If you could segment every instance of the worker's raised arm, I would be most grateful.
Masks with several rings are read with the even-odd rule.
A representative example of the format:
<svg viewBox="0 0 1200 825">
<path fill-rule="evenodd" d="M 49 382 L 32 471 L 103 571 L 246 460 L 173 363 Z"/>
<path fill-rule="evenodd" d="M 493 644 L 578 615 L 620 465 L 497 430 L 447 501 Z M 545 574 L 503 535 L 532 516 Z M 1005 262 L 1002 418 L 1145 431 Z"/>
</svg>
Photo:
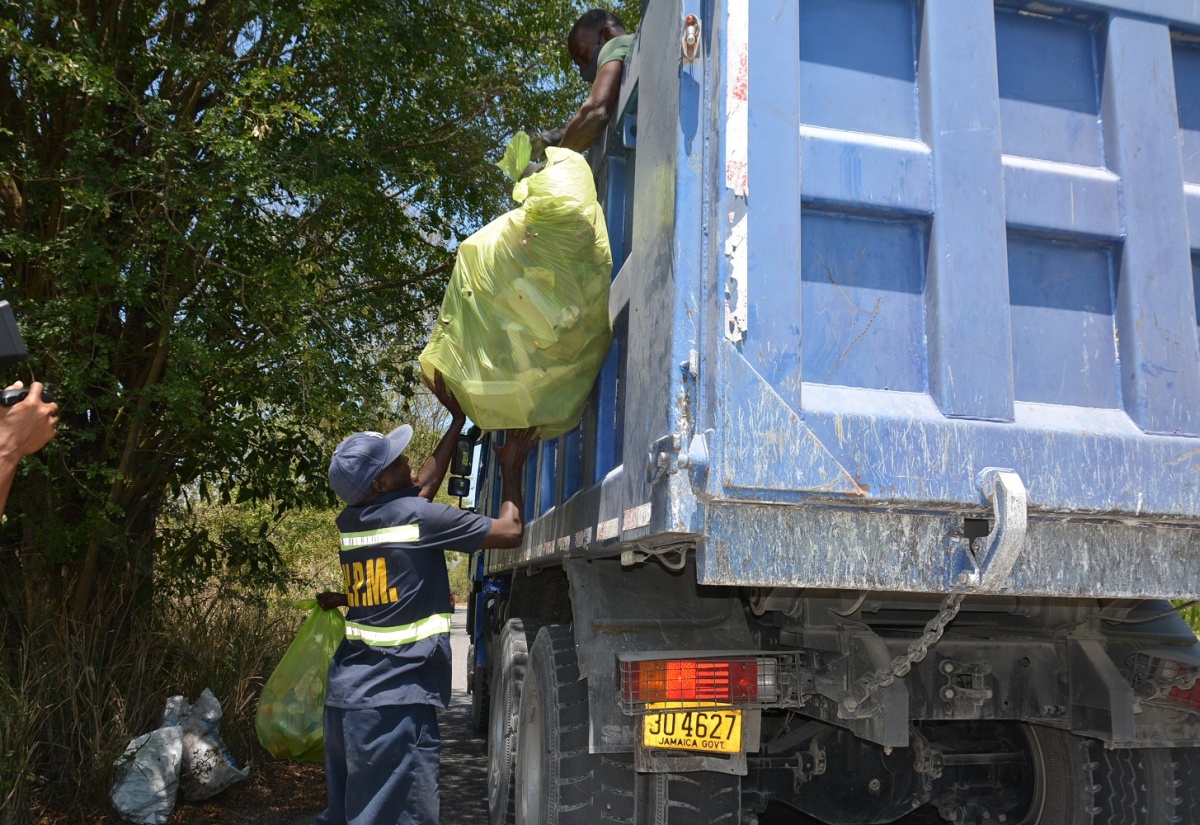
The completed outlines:
<svg viewBox="0 0 1200 825">
<path fill-rule="evenodd" d="M 442 375 L 438 372 L 431 388 L 433 393 L 452 416 L 451 422 L 434 451 L 418 472 L 415 480 L 420 489 L 419 496 L 432 501 L 441 487 L 449 468 L 454 450 L 466 419 L 462 408 L 445 385 Z"/>
<path fill-rule="evenodd" d="M 622 60 L 613 60 L 600 65 L 587 99 L 570 122 L 566 125 L 560 146 L 582 153 L 602 135 L 607 128 L 616 109 L 619 97 L 624 65 Z"/>
<path fill-rule="evenodd" d="M 507 432 L 504 445 L 494 448 L 500 469 L 502 499 L 498 517 L 493 520 L 491 531 L 483 543 L 482 548 L 510 548 L 519 546 L 523 537 L 524 525 L 522 485 L 523 472 L 527 456 L 539 441 L 534 428 L 523 430 L 511 430 Z"/>
</svg>

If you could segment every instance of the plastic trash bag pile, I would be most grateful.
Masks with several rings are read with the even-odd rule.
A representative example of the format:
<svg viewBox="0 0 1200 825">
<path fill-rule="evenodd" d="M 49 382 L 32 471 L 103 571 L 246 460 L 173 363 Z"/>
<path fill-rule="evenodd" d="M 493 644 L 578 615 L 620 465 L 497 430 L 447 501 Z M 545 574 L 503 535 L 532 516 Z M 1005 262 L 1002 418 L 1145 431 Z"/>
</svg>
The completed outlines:
<svg viewBox="0 0 1200 825">
<path fill-rule="evenodd" d="M 606 226 L 588 163 L 572 150 L 547 147 L 545 168 L 515 184 L 512 197 L 521 205 L 482 228 L 461 244 L 433 336 L 419 358 L 423 372 L 431 384 L 438 371 L 470 419 L 486 431 L 535 426 L 543 438 L 553 437 L 574 428 L 608 351 L 612 335 L 608 304 L 612 262 Z M 520 132 L 512 140 L 499 166 L 515 181 L 529 159 L 529 138 Z"/>
<path fill-rule="evenodd" d="M 114 762 L 115 776 L 110 796 L 114 806 L 124 819 L 142 825 L 159 825 L 167 821 L 173 811 L 179 789 L 188 801 L 199 801 L 214 795 L 247 776 L 249 768 L 239 768 L 219 736 L 218 725 L 223 714 L 219 701 L 207 687 L 193 706 L 181 695 L 168 698 L 162 726 L 132 740 L 121 757 Z"/>
<path fill-rule="evenodd" d="M 263 689 L 256 717 L 256 729 L 260 743 L 276 758 L 287 758 L 299 762 L 322 762 L 324 757 L 323 716 L 328 669 L 333 656 L 345 635 L 345 619 L 340 611 L 319 609 L 315 598 L 297 601 L 296 607 L 311 612 Z"/>
</svg>

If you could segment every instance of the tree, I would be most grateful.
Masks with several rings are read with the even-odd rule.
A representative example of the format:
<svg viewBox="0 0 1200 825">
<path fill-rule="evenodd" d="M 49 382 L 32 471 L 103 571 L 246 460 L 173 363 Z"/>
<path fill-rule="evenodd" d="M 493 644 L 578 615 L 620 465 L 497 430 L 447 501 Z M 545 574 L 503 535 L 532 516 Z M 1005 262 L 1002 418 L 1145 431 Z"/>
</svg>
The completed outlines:
<svg viewBox="0 0 1200 825">
<path fill-rule="evenodd" d="M 164 503 L 190 490 L 205 500 L 272 500 L 277 510 L 331 501 L 324 480 L 328 448 L 346 431 L 383 427 L 395 412 L 384 400 L 413 381 L 412 364 L 453 262 L 453 248 L 466 232 L 510 206 L 500 174 L 489 164 L 512 131 L 561 123 L 578 98 L 561 42 L 578 10 L 565 0 L 116 0 L 25 0 L 0 9 L 0 287 L 18 311 L 31 353 L 29 375 L 54 382 L 64 407 L 61 435 L 18 481 L 0 539 L 3 605 L 17 617 L 64 612 L 80 620 L 146 601 Z M 193 534 L 207 552 L 221 552 L 219 536 Z"/>
</svg>

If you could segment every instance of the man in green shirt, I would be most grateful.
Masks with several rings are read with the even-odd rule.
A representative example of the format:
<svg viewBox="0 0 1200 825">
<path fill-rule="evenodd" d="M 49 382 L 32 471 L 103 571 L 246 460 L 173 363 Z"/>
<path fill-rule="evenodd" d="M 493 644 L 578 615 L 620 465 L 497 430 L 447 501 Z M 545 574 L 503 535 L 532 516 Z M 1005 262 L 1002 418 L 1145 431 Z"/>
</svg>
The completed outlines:
<svg viewBox="0 0 1200 825">
<path fill-rule="evenodd" d="M 546 146 L 555 145 L 581 152 L 587 149 L 607 128 L 617 106 L 625 61 L 633 40 L 633 35 L 627 34 L 621 20 L 609 11 L 593 9 L 584 13 L 573 26 L 568 36 L 568 50 L 584 81 L 592 85 L 587 99 L 569 122 L 561 128 L 536 134 L 532 137 L 534 159 L 540 158 Z"/>
</svg>

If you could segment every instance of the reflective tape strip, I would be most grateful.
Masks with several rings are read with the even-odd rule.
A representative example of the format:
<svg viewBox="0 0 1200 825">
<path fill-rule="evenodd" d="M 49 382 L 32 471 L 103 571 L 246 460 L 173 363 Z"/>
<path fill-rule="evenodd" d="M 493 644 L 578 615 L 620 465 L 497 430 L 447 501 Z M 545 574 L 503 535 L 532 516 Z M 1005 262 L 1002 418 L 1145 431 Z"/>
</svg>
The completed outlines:
<svg viewBox="0 0 1200 825">
<path fill-rule="evenodd" d="M 417 543 L 420 539 L 420 529 L 418 524 L 408 524 L 371 531 L 340 534 L 341 546 L 345 548 L 356 547 L 386 543 Z"/>
<path fill-rule="evenodd" d="M 359 640 L 371 646 L 387 647 L 408 644 L 443 633 L 449 633 L 451 629 L 451 614 L 435 614 L 412 624 L 390 627 L 378 627 L 347 621 L 345 629 L 346 638 Z"/>
</svg>

